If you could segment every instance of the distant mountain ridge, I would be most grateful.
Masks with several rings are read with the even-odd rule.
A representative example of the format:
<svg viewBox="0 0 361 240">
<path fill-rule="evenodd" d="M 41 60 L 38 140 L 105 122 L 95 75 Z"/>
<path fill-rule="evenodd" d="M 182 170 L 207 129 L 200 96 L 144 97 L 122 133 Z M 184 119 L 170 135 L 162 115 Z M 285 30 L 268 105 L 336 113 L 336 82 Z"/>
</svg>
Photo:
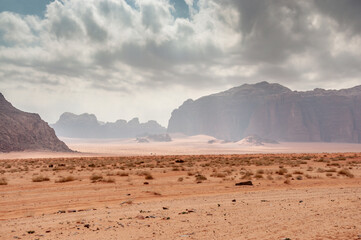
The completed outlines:
<svg viewBox="0 0 361 240">
<path fill-rule="evenodd" d="M 0 92 L 0 152 L 22 151 L 27 150 L 41 150 L 63 152 L 70 152 L 71 150 L 61 141 L 57 137 L 54 131 L 47 123 L 42 120 L 38 114 L 23 112 L 13 107 Z"/>
<path fill-rule="evenodd" d="M 161 126 L 157 122 L 152 120 L 145 123 L 140 123 L 138 118 L 134 118 L 128 122 L 125 120 L 118 120 L 115 122 L 109 122 L 105 123 L 98 121 L 97 117 L 93 114 L 86 113 L 78 115 L 72 113 L 66 112 L 61 115 L 59 119 L 56 123 L 51 125 L 55 130 L 58 136 L 74 138 L 130 138 L 148 135 L 149 134 L 160 134 L 166 132 L 166 128 Z"/>
<path fill-rule="evenodd" d="M 274 139 L 278 141 L 303 142 L 340 142 L 361 143 L 361 85 L 349 89 L 333 90 L 316 89 L 303 92 L 293 91 L 279 84 L 264 82 L 254 84 L 246 84 L 225 91 L 200 98 L 194 101 L 190 100 L 185 101 L 179 108 L 174 110 L 169 121 L 168 129 L 169 133 L 179 132 L 189 135 L 206 134 L 220 139 L 237 141 L 249 135 L 257 135 L 263 138 Z"/>
</svg>

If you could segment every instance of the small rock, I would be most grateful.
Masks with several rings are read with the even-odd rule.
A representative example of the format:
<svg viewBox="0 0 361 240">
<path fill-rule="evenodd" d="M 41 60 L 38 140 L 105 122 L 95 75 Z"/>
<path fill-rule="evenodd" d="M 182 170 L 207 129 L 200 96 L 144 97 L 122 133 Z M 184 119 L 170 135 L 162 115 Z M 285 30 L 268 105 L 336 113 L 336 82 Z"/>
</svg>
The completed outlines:
<svg viewBox="0 0 361 240">
<path fill-rule="evenodd" d="M 163 207 L 163 210 L 168 210 L 168 207 Z"/>
<path fill-rule="evenodd" d="M 85 224 L 84 227 L 89 228 L 90 226 L 90 224 Z"/>
<path fill-rule="evenodd" d="M 29 234 L 34 234 L 36 232 L 32 230 L 31 230 L 26 232 Z"/>
<path fill-rule="evenodd" d="M 150 183 L 148 182 L 144 182 L 144 185 L 148 185 Z"/>
<path fill-rule="evenodd" d="M 236 199 L 233 199 L 232 202 L 236 202 Z"/>
</svg>

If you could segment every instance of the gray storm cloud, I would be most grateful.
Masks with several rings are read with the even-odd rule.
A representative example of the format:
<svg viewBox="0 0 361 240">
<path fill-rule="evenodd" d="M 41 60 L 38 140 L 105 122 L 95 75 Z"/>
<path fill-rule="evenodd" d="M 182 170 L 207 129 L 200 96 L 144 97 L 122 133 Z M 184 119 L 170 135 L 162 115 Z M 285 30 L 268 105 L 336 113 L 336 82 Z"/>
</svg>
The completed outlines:
<svg viewBox="0 0 361 240">
<path fill-rule="evenodd" d="M 232 86 L 266 80 L 280 83 L 292 88 L 304 90 L 317 87 L 340 88 L 360 84 L 361 42 L 360 1 L 342 0 L 327 1 L 251 0 L 211 0 L 185 1 L 183 5 L 165 0 L 147 0 L 130 2 L 110 0 L 65 0 L 49 2 L 43 17 L 24 15 L 4 11 L 0 13 L 0 87 L 3 92 L 10 94 L 18 105 L 44 114 L 52 121 L 63 111 L 97 111 L 110 121 L 119 118 L 138 116 L 155 119 L 165 123 L 171 111 L 189 97 L 195 98 L 213 91 L 220 91 Z M 104 95 L 121 110 L 115 111 L 98 110 L 100 103 L 96 98 Z M 42 107 L 35 102 L 40 99 L 29 100 L 30 93 L 25 93 L 26 89 L 44 96 L 51 96 L 55 98 Z M 77 101 L 85 100 L 88 104 L 74 104 L 73 93 Z M 140 107 L 135 101 L 143 102 L 144 107 Z M 31 101 L 37 106 L 35 110 L 31 108 Z M 53 106 L 56 110 L 48 111 Z"/>
</svg>

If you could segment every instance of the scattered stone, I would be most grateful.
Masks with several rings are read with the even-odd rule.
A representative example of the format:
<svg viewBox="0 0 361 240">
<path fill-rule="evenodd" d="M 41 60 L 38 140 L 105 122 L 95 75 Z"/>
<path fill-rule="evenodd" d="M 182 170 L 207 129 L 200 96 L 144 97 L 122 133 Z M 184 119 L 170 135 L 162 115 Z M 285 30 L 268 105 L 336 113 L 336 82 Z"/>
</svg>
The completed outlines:
<svg viewBox="0 0 361 240">
<path fill-rule="evenodd" d="M 144 185 L 148 185 L 150 183 L 148 182 L 144 182 Z"/>
<path fill-rule="evenodd" d="M 236 199 L 233 199 L 232 202 L 236 202 Z"/>
<path fill-rule="evenodd" d="M 66 212 L 71 213 L 77 212 L 77 210 L 69 210 Z"/>
<path fill-rule="evenodd" d="M 299 203 L 303 203 L 303 200 L 300 200 Z"/>
<path fill-rule="evenodd" d="M 168 210 L 170 208 L 166 207 L 163 207 L 163 210 Z"/>
<path fill-rule="evenodd" d="M 85 224 L 84 226 L 85 228 L 89 228 L 90 226 L 90 224 Z"/>
<path fill-rule="evenodd" d="M 186 161 L 182 160 L 177 160 L 174 162 L 179 163 L 184 163 Z"/>
<path fill-rule="evenodd" d="M 66 211 L 64 210 L 59 210 L 58 213 L 63 214 L 61 213 L 66 213 Z"/>
<path fill-rule="evenodd" d="M 36 232 L 32 230 L 31 230 L 26 232 L 29 234 L 34 234 Z"/>
<path fill-rule="evenodd" d="M 261 202 L 270 202 L 267 200 L 261 200 Z"/>
<path fill-rule="evenodd" d="M 240 182 L 235 184 L 235 186 L 239 186 L 246 185 L 253 186 L 253 185 L 252 181 L 243 181 L 245 182 Z"/>
</svg>

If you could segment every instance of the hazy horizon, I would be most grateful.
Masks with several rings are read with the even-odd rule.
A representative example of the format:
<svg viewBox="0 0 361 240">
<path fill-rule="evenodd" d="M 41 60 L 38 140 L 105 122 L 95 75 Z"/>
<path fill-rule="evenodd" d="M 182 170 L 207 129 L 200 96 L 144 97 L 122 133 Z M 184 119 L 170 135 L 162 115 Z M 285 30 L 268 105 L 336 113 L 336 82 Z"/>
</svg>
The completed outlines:
<svg viewBox="0 0 361 240">
<path fill-rule="evenodd" d="M 119 119 L 130 120 L 136 116 L 143 122 L 154 120 L 166 127 L 172 111 L 189 98 L 195 99 L 247 83 L 251 84 L 263 81 L 280 84 L 293 90 L 304 91 L 316 88 L 333 89 L 349 88 L 361 84 L 359 77 L 361 72 L 361 2 L 356 0 L 271 1 L 203 0 L 125 0 L 121 1 L 107 0 L 73 0 L 59 1 L 41 0 L 25 1 L 2 0 L 0 4 L 0 92 L 16 107 L 24 111 L 38 113 L 46 122 L 55 123 L 63 112 L 95 114 L 99 121 L 113 122 Z"/>
</svg>

